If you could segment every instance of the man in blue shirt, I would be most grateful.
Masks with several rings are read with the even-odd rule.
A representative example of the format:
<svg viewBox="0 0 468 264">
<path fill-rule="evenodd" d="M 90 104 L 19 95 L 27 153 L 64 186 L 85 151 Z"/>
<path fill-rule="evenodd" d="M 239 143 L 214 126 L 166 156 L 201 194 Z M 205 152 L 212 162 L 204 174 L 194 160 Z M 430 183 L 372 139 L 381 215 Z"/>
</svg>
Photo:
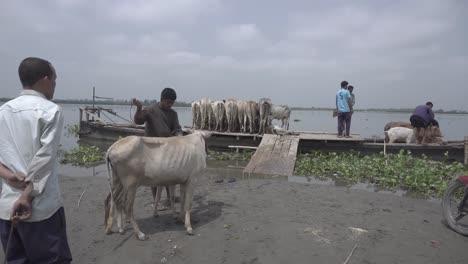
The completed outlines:
<svg viewBox="0 0 468 264">
<path fill-rule="evenodd" d="M 336 107 L 338 115 L 338 137 L 343 137 L 344 123 L 346 128 L 346 132 L 345 137 L 350 138 L 351 113 L 352 109 L 352 98 L 350 92 L 347 90 L 348 86 L 348 81 L 341 81 L 341 88 L 336 94 Z"/>
</svg>

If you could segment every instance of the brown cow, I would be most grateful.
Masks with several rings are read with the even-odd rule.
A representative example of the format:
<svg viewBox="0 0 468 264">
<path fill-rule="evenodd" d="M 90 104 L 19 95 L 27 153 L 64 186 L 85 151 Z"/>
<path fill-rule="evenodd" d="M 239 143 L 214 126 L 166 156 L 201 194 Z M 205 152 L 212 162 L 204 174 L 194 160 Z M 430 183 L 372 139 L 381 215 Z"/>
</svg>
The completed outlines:
<svg viewBox="0 0 468 264">
<path fill-rule="evenodd" d="M 429 126 L 431 127 L 423 128 L 417 128 L 415 129 L 416 137 L 416 142 L 419 144 L 443 144 L 442 136 L 443 137 L 439 127 L 433 126 Z"/>
<path fill-rule="evenodd" d="M 412 129 L 414 128 L 410 123 L 404 122 L 388 122 L 384 127 L 384 132 L 387 131 L 392 128 L 397 127 L 403 127 Z"/>
</svg>

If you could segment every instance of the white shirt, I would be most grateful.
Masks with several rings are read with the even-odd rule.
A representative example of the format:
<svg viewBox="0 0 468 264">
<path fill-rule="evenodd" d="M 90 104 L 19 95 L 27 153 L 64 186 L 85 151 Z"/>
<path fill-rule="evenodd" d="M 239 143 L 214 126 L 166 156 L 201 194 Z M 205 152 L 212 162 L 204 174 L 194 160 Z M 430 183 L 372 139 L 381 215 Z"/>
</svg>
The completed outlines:
<svg viewBox="0 0 468 264">
<path fill-rule="evenodd" d="M 0 106 L 0 163 L 15 173 L 20 172 L 27 176 L 27 180 L 33 183 L 32 217 L 27 221 L 33 222 L 48 219 L 63 205 L 56 169 L 56 160 L 63 124 L 63 119 L 61 108 L 54 103 L 46 99 L 44 95 L 34 90 L 25 89 L 18 97 Z M 1 184 L 0 205 L 0 219 L 10 220 L 13 205 L 23 191 L 12 187 L 2 180 Z"/>
</svg>

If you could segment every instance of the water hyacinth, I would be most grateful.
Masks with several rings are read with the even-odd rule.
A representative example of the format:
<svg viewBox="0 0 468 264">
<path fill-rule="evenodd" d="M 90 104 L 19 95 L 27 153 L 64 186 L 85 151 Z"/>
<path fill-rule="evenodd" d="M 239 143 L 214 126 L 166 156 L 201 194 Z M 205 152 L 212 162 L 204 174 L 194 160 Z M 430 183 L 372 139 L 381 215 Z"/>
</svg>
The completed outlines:
<svg viewBox="0 0 468 264">
<path fill-rule="evenodd" d="M 70 164 L 76 166 L 83 166 L 88 167 L 104 161 L 105 152 L 100 149 L 96 146 L 88 146 L 82 145 L 71 150 L 61 153 L 62 159 L 61 157 L 60 163 L 65 164 Z"/>
<path fill-rule="evenodd" d="M 449 182 L 457 175 L 468 174 L 468 167 L 458 162 L 438 162 L 430 160 L 426 156 L 418 157 L 412 155 L 410 151 L 406 152 L 402 150 L 397 154 L 389 154 L 385 156 L 382 154 L 362 155 L 357 152 L 326 153 L 317 151 L 312 153 L 299 155 L 296 162 L 295 175 L 307 175 L 321 177 L 331 177 L 334 175 L 344 179 L 351 183 L 361 181 L 366 181 L 375 184 L 386 189 L 394 189 L 399 188 L 424 195 L 439 196 L 445 191 Z"/>
</svg>

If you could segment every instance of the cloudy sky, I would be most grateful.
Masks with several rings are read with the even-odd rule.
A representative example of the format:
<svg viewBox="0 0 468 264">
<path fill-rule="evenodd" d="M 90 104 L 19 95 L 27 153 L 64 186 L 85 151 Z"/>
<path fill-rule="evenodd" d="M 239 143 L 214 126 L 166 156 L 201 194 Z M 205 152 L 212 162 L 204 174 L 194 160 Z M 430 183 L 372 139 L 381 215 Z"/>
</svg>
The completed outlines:
<svg viewBox="0 0 468 264">
<path fill-rule="evenodd" d="M 354 84 L 358 108 L 379 107 L 410 107 L 432 100 L 437 108 L 468 110 L 468 40 L 467 27 L 468 0 L 433 0 L 409 1 L 387 0 L 376 1 L 244 0 L 55 0 L 2 0 L 0 4 L 0 63 L 1 97 L 13 97 L 21 90 L 16 67 L 25 56 L 36 56 L 46 58 L 54 64 L 58 73 L 56 98 L 89 98 L 95 85 L 99 95 L 123 99 L 138 98 L 158 98 L 161 89 L 167 86 L 175 88 L 181 101 L 191 101 L 204 97 L 216 99 L 233 98 L 257 100 L 262 97 L 271 97 L 274 102 L 298 106 L 330 107 L 334 105 L 334 96 L 342 79 Z"/>
</svg>

